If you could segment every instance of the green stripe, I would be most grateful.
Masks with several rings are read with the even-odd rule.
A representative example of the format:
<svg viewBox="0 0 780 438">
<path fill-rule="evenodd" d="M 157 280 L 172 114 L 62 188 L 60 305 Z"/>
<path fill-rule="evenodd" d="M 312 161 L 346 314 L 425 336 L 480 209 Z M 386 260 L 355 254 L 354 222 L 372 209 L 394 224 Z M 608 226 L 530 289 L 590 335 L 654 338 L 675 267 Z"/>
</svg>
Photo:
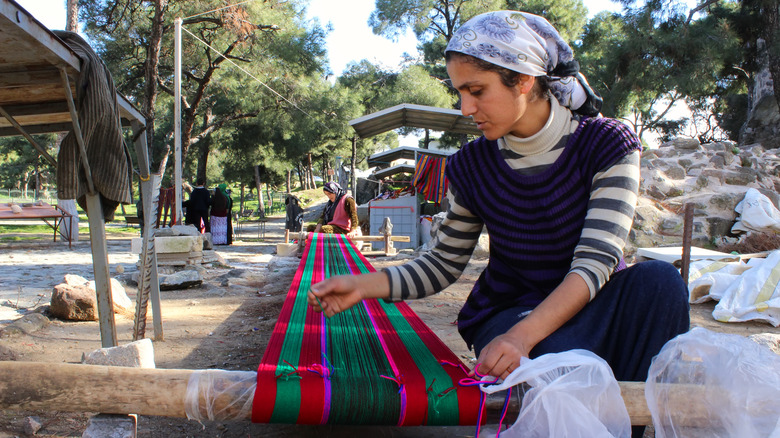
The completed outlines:
<svg viewBox="0 0 780 438">
<path fill-rule="evenodd" d="M 317 242 L 317 233 L 313 235 L 303 273 L 286 332 L 278 363 L 276 368 L 277 384 L 276 401 L 270 423 L 296 423 L 299 416 L 301 404 L 301 391 L 299 383 L 299 376 L 296 374 L 286 375 L 296 370 L 291 366 L 298 367 L 305 325 L 305 318 L 308 305 L 306 298 L 310 287 L 316 253 L 312 248 L 316 248 Z"/>
</svg>

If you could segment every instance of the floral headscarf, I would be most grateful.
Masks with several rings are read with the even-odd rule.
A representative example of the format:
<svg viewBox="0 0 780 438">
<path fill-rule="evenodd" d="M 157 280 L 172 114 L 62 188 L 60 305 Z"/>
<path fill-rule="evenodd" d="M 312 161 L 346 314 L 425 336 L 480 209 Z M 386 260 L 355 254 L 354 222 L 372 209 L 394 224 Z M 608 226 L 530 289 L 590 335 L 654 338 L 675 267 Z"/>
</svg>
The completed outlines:
<svg viewBox="0 0 780 438">
<path fill-rule="evenodd" d="M 478 15 L 467 22 L 456 31 L 445 50 L 466 54 L 513 71 L 532 76 L 544 76 L 548 77 L 551 92 L 561 104 L 580 114 L 594 116 L 599 113 L 603 100 L 590 87 L 585 78 L 579 71 L 579 63 L 574 59 L 572 49 L 561 37 L 557 31 L 546 19 L 529 13 L 514 11 L 496 11 Z"/>
</svg>

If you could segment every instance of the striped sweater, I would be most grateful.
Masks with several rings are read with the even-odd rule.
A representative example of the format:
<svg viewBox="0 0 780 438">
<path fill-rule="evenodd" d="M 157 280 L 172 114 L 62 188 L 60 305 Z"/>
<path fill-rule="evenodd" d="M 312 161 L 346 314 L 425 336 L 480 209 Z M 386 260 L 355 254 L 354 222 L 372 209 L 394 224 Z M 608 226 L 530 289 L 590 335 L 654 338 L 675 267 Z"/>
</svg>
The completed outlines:
<svg viewBox="0 0 780 438">
<path fill-rule="evenodd" d="M 407 264 L 386 270 L 391 286 L 391 299 L 420 298 L 443 289 L 456 280 L 466 266 L 484 224 L 490 235 L 490 260 L 459 315 L 459 327 L 465 339 L 468 329 L 506 307 L 517 305 L 536 306 L 555 288 L 569 272 L 576 272 L 587 282 L 593 298 L 622 260 L 622 252 L 632 221 L 638 187 L 640 142 L 625 125 L 612 119 L 596 118 L 579 121 L 567 110 L 554 104 L 548 125 L 538 135 L 548 138 L 515 139 L 508 137 L 494 143 L 481 138 L 469 144 L 450 158 L 447 173 L 452 188 L 450 207 L 430 252 Z"/>
</svg>

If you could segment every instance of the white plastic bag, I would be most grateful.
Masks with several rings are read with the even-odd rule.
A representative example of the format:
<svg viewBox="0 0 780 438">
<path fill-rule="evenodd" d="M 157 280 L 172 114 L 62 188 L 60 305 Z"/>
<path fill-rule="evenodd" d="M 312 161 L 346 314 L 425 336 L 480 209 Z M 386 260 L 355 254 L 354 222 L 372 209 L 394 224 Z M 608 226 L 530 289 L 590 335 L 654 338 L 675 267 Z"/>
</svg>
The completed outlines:
<svg viewBox="0 0 780 438">
<path fill-rule="evenodd" d="M 524 394 L 519 416 L 513 425 L 499 435 L 504 438 L 517 437 L 565 437 L 570 438 L 629 437 L 631 432 L 629 416 L 620 392 L 620 388 L 608 364 L 594 353 L 584 350 L 571 350 L 566 352 L 546 354 L 534 360 L 523 359 L 520 366 L 501 383 L 489 386 L 481 385 L 481 389 L 488 394 L 507 389 L 525 382 L 532 388 Z"/>
<path fill-rule="evenodd" d="M 780 324 L 780 251 L 772 251 L 763 262 L 741 274 L 729 286 L 724 292 L 712 315 L 717 320 L 723 322 L 738 322 L 752 320 L 766 320 L 777 328 Z"/>
<path fill-rule="evenodd" d="M 652 361 L 645 389 L 645 397 L 651 414 L 657 438 L 691 436 L 689 427 L 695 422 L 693 417 L 704 414 L 704 424 L 696 424 L 695 436 L 748 438 L 755 437 L 780 437 L 778 421 L 780 417 L 780 357 L 768 348 L 739 335 L 717 333 L 701 328 L 694 328 L 689 332 L 678 336 L 667 343 Z M 680 385 L 691 385 L 682 399 L 675 397 L 672 391 L 679 391 Z M 699 404 L 692 409 L 690 404 Z"/>
</svg>

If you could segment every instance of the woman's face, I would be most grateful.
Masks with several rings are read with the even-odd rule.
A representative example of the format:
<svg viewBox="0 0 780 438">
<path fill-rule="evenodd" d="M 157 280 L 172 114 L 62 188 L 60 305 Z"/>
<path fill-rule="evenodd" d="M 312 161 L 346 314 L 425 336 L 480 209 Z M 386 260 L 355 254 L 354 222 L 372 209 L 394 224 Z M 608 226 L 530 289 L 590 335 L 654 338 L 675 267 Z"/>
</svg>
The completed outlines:
<svg viewBox="0 0 780 438">
<path fill-rule="evenodd" d="M 510 88 L 503 84 L 498 73 L 480 69 L 473 63 L 464 60 L 456 56 L 447 63 L 447 70 L 453 86 L 459 91 L 461 98 L 461 111 L 464 116 L 471 116 L 485 137 L 489 140 L 495 140 L 507 134 L 511 134 L 520 137 L 527 137 L 535 134 L 538 130 L 531 132 L 534 128 L 529 122 L 528 117 L 524 117 L 528 109 L 529 99 L 529 92 L 534 82 L 530 76 L 526 76 L 515 86 Z"/>
<path fill-rule="evenodd" d="M 327 191 L 323 191 L 323 192 L 331 202 L 334 202 L 336 198 L 336 194 Z"/>
</svg>

